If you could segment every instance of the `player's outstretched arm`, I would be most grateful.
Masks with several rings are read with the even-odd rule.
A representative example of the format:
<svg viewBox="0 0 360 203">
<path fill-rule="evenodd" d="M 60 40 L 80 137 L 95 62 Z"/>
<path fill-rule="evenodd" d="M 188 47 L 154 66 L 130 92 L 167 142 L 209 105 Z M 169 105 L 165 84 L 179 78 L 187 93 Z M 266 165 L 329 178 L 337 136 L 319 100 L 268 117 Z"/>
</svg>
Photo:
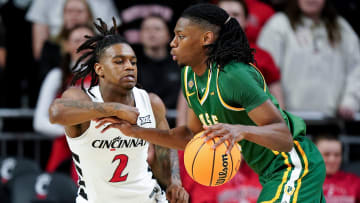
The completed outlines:
<svg viewBox="0 0 360 203">
<path fill-rule="evenodd" d="M 60 124 L 64 126 L 73 126 L 84 123 L 96 118 L 114 116 L 126 120 L 131 123 L 135 124 L 139 113 L 137 109 L 133 107 L 126 105 L 118 103 L 104 103 L 92 102 L 90 97 L 84 92 L 78 88 L 70 88 L 64 92 L 61 98 L 55 100 L 50 106 L 49 111 L 50 119 L 51 123 L 56 123 Z"/>
<path fill-rule="evenodd" d="M 278 109 L 274 106 L 270 100 L 268 100 L 248 113 L 249 116 L 258 126 L 236 125 L 221 123 L 211 126 L 205 126 L 205 131 L 203 136 L 207 136 L 206 141 L 214 137 L 221 137 L 220 140 L 213 146 L 215 147 L 227 140 L 230 143 L 228 151 L 230 151 L 234 144 L 244 139 L 255 143 L 268 148 L 272 150 L 284 152 L 289 152 L 293 147 L 293 142 L 292 135 L 281 115 Z"/>
</svg>

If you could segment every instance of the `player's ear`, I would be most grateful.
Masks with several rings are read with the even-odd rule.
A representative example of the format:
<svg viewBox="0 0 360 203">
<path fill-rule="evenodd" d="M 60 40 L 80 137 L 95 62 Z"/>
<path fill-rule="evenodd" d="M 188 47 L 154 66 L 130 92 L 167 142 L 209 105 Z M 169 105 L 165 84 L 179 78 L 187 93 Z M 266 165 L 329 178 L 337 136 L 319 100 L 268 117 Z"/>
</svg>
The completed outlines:
<svg viewBox="0 0 360 203">
<path fill-rule="evenodd" d="M 99 77 L 102 77 L 100 78 L 104 77 L 103 68 L 101 64 L 97 63 L 96 62 L 94 66 L 95 70 L 95 71 Z"/>
<path fill-rule="evenodd" d="M 210 31 L 206 31 L 202 36 L 202 44 L 203 46 L 206 45 L 212 44 L 215 40 L 215 36 L 214 32 Z"/>
</svg>

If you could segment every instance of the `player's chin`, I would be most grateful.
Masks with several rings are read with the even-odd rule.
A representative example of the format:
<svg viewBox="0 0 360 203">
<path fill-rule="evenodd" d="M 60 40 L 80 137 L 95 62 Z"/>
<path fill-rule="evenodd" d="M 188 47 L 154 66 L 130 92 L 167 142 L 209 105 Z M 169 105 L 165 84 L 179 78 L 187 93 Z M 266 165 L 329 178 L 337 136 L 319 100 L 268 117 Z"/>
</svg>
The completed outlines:
<svg viewBox="0 0 360 203">
<path fill-rule="evenodd" d="M 182 68 L 186 66 L 186 64 L 184 63 L 179 62 L 177 63 L 180 68 Z"/>
<path fill-rule="evenodd" d="M 133 89 L 136 85 L 136 83 L 133 83 L 125 85 L 125 88 L 129 89 L 129 90 Z"/>
<path fill-rule="evenodd" d="M 122 86 L 126 89 L 130 90 L 134 88 L 136 86 L 136 82 L 126 82 L 128 83 L 123 83 Z"/>
</svg>

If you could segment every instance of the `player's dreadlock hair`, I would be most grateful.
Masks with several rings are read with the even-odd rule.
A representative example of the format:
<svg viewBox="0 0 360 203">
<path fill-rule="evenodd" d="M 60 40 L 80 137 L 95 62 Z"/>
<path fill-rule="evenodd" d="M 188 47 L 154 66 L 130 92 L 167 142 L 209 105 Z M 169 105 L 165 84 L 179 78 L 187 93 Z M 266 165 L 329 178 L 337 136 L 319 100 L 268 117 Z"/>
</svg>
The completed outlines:
<svg viewBox="0 0 360 203">
<path fill-rule="evenodd" d="M 229 18 L 229 15 L 222 9 L 214 5 L 210 4 L 197 4 L 186 9 L 181 16 L 181 17 L 189 19 L 193 22 L 205 28 L 212 30 L 218 37 L 214 43 L 206 46 L 207 52 L 208 57 L 207 62 L 208 65 L 215 63 L 214 62 L 222 68 L 228 63 L 233 60 L 240 62 L 247 63 L 254 63 L 254 58 L 252 53 L 254 50 L 250 48 L 248 41 L 244 32 L 235 18 Z"/>
<path fill-rule="evenodd" d="M 96 86 L 99 82 L 99 78 L 95 71 L 94 67 L 95 63 L 99 62 L 99 60 L 102 56 L 105 50 L 110 46 L 114 44 L 123 43 L 129 44 L 124 38 L 117 34 L 116 27 L 117 29 L 115 17 L 113 20 L 113 26 L 109 30 L 107 24 L 102 21 L 101 17 L 96 19 L 101 23 L 97 25 L 94 21 L 95 28 L 101 33 L 91 37 L 89 36 L 84 36 L 88 39 L 77 49 L 77 53 L 83 50 L 89 50 L 80 57 L 76 62 L 73 68 L 74 78 L 73 76 L 72 84 L 74 85 L 77 80 L 81 79 L 81 87 L 83 91 L 85 91 L 84 84 L 84 80 L 87 75 L 91 75 L 91 82 L 89 87 L 88 92 L 92 95 L 90 91 L 92 87 Z"/>
</svg>

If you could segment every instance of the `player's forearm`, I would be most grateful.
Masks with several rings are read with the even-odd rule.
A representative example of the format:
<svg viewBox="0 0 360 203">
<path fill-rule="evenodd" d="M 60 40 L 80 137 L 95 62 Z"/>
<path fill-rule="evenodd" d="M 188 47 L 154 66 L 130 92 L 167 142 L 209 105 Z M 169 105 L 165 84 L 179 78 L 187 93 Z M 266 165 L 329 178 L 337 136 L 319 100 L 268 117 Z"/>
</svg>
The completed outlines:
<svg viewBox="0 0 360 203">
<path fill-rule="evenodd" d="M 147 141 L 154 144 L 169 148 L 183 150 L 188 142 L 190 141 L 193 136 L 193 134 L 187 127 L 184 126 L 180 127 L 174 128 L 170 130 L 148 129 L 150 128 L 138 128 L 133 136 Z"/>
<path fill-rule="evenodd" d="M 171 184 L 176 184 L 181 185 L 180 173 L 179 164 L 178 154 L 177 150 L 173 149 L 170 149 L 170 159 L 171 177 Z"/>
<path fill-rule="evenodd" d="M 113 116 L 120 113 L 119 112 L 124 105 L 117 103 L 102 103 L 87 101 L 83 101 L 64 99 L 56 99 L 49 109 L 50 122 L 60 124 L 66 126 L 71 126 L 83 123 L 97 118 L 104 117 Z"/>
<path fill-rule="evenodd" d="M 155 159 L 152 164 L 151 166 L 152 168 L 153 174 L 159 182 L 160 183 L 163 185 L 164 185 L 168 186 L 170 182 L 170 175 L 171 177 L 170 170 L 170 149 L 164 147 L 158 146 L 160 145 L 156 145 L 154 146 L 155 150 Z"/>
<path fill-rule="evenodd" d="M 247 129 L 245 135 L 244 133 L 244 138 L 247 140 L 263 146 L 276 151 L 287 152 L 291 151 L 291 150 L 293 146 L 293 141 L 291 133 L 285 123 L 275 123 L 271 124 L 262 126 L 247 126 Z"/>
</svg>

